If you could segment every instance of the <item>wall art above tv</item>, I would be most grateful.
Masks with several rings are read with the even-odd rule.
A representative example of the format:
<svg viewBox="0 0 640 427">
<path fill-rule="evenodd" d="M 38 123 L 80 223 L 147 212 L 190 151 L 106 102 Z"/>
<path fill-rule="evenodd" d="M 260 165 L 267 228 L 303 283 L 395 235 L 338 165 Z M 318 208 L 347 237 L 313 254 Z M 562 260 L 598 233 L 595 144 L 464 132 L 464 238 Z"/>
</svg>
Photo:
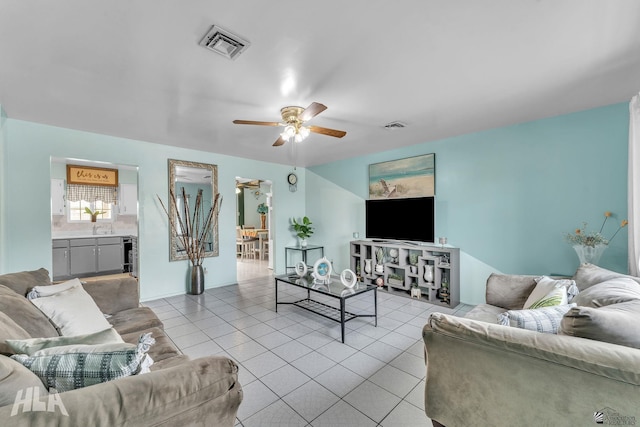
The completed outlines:
<svg viewBox="0 0 640 427">
<path fill-rule="evenodd" d="M 369 199 L 407 198 L 430 197 L 435 195 L 435 153 L 372 164 L 369 167 Z"/>
</svg>

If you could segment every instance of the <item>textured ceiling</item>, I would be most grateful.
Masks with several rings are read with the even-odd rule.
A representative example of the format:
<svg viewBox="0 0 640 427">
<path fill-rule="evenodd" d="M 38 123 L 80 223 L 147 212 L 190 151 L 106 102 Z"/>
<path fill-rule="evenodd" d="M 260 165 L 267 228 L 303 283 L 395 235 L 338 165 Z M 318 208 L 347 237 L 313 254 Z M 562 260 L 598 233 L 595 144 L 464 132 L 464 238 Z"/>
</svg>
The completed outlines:
<svg viewBox="0 0 640 427">
<path fill-rule="evenodd" d="M 249 0 L 242 1 L 72 0 L 0 0 L 0 102 L 10 118 L 292 165 L 307 166 L 471 132 L 627 101 L 640 89 L 640 2 L 633 0 L 483 0 L 413 0 L 387 1 L 363 0 L 310 2 Z M 287 105 L 307 106 L 315 100 L 329 107 L 309 124 L 345 130 L 348 134 L 342 139 L 313 134 L 301 144 L 272 147 L 279 134 L 279 128 L 233 125 L 232 119 L 278 121 L 280 108 Z M 197 44 L 214 23 L 251 41 L 249 49 L 232 62 Z M 386 131 L 383 124 L 397 120 L 407 123 L 406 129 Z"/>
</svg>

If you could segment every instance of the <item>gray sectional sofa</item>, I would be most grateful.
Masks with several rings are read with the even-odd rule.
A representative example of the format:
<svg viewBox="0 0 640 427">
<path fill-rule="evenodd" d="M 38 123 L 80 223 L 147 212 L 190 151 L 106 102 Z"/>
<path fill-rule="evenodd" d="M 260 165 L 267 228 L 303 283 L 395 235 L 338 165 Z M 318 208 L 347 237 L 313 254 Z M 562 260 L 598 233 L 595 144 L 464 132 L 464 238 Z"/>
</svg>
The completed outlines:
<svg viewBox="0 0 640 427">
<path fill-rule="evenodd" d="M 582 264 L 573 278 L 580 292 L 574 301 L 577 305 L 561 317 L 558 333 L 546 333 L 497 324 L 498 315 L 509 310 L 520 310 L 536 285 L 533 276 L 493 275 L 487 281 L 486 304 L 479 305 L 463 318 L 438 313 L 432 314 L 423 329 L 427 368 L 425 391 L 425 412 L 433 421 L 434 426 L 508 426 L 531 425 L 542 426 L 635 425 L 640 424 L 640 278 L 622 275 L 590 264 Z"/>
<path fill-rule="evenodd" d="M 18 391 L 22 400 L 27 395 L 23 392 L 43 382 L 28 369 L 9 357 L 14 351 L 5 343 L 9 339 L 24 339 L 40 337 L 55 337 L 59 334 L 47 317 L 24 297 L 33 287 L 52 284 L 47 269 L 0 275 L 0 418 L 2 425 L 13 426 L 209 426 L 233 426 L 238 408 L 242 400 L 242 389 L 238 381 L 238 367 L 232 360 L 222 357 L 207 357 L 191 360 L 179 351 L 164 332 L 162 323 L 150 308 L 139 306 L 138 282 L 133 278 L 102 280 L 83 283 L 84 290 L 89 294 L 125 342 L 135 344 L 143 333 L 150 333 L 155 342 L 147 352 L 154 362 L 149 373 L 129 376 L 61 393 L 55 396 L 38 396 L 43 406 L 51 398 L 60 398 L 67 414 L 54 404 L 51 411 L 37 410 L 25 411 L 24 403 L 16 409 L 14 404 Z"/>
</svg>

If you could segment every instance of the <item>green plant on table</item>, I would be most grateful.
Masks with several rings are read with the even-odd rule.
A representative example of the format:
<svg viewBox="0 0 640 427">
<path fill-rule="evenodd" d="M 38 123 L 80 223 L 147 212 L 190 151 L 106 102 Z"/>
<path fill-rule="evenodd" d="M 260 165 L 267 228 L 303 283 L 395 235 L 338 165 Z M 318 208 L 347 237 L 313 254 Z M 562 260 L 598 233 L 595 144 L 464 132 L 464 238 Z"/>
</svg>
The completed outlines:
<svg viewBox="0 0 640 427">
<path fill-rule="evenodd" d="M 292 218 L 292 222 L 291 226 L 294 230 L 296 232 L 296 236 L 300 238 L 305 240 L 309 238 L 313 234 L 314 230 L 313 231 L 312 223 L 308 217 L 304 216 L 299 222 L 294 218 Z"/>
</svg>

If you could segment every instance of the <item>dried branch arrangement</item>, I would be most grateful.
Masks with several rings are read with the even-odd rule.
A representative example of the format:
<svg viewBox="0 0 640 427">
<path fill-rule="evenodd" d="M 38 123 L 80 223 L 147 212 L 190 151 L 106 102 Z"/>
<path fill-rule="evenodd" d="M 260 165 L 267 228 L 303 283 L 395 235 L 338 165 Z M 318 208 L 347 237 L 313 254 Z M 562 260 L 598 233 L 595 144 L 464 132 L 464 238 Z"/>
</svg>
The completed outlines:
<svg viewBox="0 0 640 427">
<path fill-rule="evenodd" d="M 219 193 L 215 194 L 213 203 L 207 214 L 202 201 L 203 189 L 198 189 L 197 195 L 193 212 L 190 216 L 190 211 L 189 201 L 184 187 L 182 187 L 182 209 L 180 209 L 173 189 L 170 189 L 170 195 L 172 202 L 173 212 L 169 212 L 159 196 L 157 196 L 163 209 L 167 216 L 174 234 L 172 237 L 176 237 L 183 246 L 188 258 L 194 266 L 201 265 L 206 251 L 207 236 L 213 233 L 217 226 L 219 213 L 222 201 L 222 198 Z"/>
</svg>

